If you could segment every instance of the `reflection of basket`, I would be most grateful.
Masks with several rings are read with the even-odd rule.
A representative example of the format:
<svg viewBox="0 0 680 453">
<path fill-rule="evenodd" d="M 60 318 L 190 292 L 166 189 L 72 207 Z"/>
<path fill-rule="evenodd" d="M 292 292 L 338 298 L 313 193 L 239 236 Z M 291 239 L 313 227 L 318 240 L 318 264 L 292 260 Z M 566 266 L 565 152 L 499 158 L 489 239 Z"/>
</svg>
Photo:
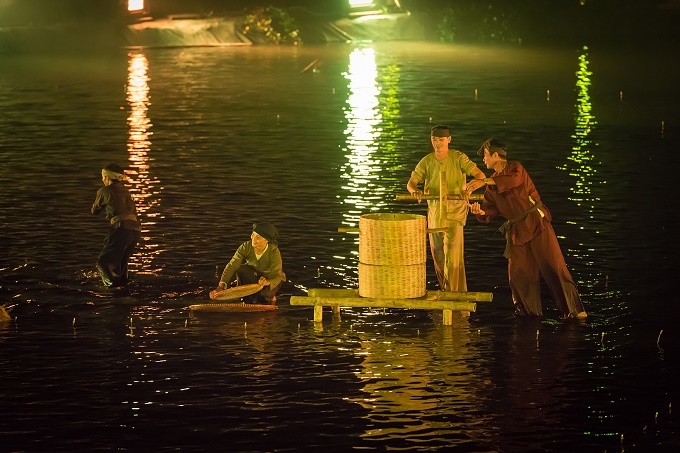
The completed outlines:
<svg viewBox="0 0 680 453">
<path fill-rule="evenodd" d="M 385 298 L 412 298 L 421 297 L 426 294 L 426 219 L 423 215 L 385 213 L 387 214 L 368 214 L 360 216 L 359 227 L 360 234 L 359 255 L 359 293 L 360 297 Z"/>
</svg>

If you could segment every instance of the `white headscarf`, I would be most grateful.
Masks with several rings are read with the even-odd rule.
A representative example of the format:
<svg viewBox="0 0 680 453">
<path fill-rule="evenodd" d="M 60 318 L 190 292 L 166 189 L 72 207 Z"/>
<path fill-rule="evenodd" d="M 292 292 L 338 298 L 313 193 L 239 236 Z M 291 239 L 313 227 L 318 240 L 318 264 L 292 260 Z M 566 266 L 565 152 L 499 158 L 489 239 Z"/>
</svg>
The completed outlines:
<svg viewBox="0 0 680 453">
<path fill-rule="evenodd" d="M 102 176 L 107 176 L 111 179 L 114 180 L 125 181 L 127 178 L 126 174 L 116 173 L 109 170 L 103 169 L 102 170 Z"/>
</svg>

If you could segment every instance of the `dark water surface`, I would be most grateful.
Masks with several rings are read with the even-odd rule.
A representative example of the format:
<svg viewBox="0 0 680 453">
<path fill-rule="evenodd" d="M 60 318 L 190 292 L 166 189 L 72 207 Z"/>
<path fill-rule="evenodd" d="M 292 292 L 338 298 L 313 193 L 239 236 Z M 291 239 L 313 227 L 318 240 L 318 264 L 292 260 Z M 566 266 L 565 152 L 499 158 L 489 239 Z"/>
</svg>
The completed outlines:
<svg viewBox="0 0 680 453">
<path fill-rule="evenodd" d="M 0 451 L 342 451 L 350 449 L 492 451 L 645 451 L 678 431 L 669 406 L 678 404 L 677 301 L 674 288 L 678 241 L 671 229 L 680 133 L 678 65 L 655 53 L 581 48 L 549 50 L 457 47 L 416 43 L 366 44 L 297 48 L 240 47 L 131 50 L 112 56 L 1 56 L 0 65 L 0 300 L 13 319 L 0 323 Z M 469 290 L 494 292 L 494 302 L 480 304 L 468 320 L 454 316 L 453 326 L 443 326 L 439 312 L 345 308 L 341 320 L 314 324 L 310 307 L 290 306 L 288 297 L 314 287 L 357 287 L 358 235 L 337 232 L 338 226 L 356 226 L 360 215 L 373 212 L 425 213 L 425 204 L 396 201 L 417 161 L 429 150 L 429 128 L 438 122 L 452 126 L 454 147 L 473 154 L 488 135 L 501 135 L 529 171 L 554 218 L 554 226 L 590 316 L 585 322 L 561 321 L 546 292 L 543 319 L 514 318 L 498 224 L 482 227 L 472 217 L 466 228 L 466 258 Z M 252 222 L 266 220 L 277 225 L 288 281 L 276 313 L 191 315 L 187 307 L 206 297 L 217 281 L 216 273 L 249 235 Z M 128 168 L 144 227 L 143 242 L 132 264 L 134 283 L 128 294 L 111 294 L 102 288 L 93 267 L 107 227 L 103 218 L 89 215 L 103 165 L 113 160 Z M 428 287 L 437 287 L 428 268 Z M 316 70 L 303 70 L 318 58 Z"/>
</svg>

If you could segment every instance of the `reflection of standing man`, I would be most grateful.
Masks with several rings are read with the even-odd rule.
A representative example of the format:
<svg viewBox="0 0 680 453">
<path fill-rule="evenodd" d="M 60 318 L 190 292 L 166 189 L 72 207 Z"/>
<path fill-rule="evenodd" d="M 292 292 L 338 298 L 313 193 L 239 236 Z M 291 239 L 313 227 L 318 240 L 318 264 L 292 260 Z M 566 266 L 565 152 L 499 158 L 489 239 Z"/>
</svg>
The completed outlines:
<svg viewBox="0 0 680 453">
<path fill-rule="evenodd" d="M 136 215 L 136 207 L 128 190 L 123 182 L 126 178 L 124 171 L 119 165 L 112 163 L 105 166 L 102 170 L 102 181 L 104 186 L 99 189 L 91 209 L 92 214 L 96 215 L 103 211 L 110 223 L 110 229 L 105 239 L 104 244 L 97 261 L 97 266 L 105 287 L 124 286 L 129 282 L 128 271 L 128 262 L 136 247 L 141 235 L 141 228 Z"/>
<path fill-rule="evenodd" d="M 475 203 L 470 206 L 472 212 L 481 223 L 488 223 L 499 214 L 508 220 L 499 229 L 506 235 L 507 241 L 505 255 L 508 260 L 508 276 L 517 315 L 542 316 L 542 310 L 540 288 L 540 277 L 543 277 L 558 308 L 564 317 L 583 318 L 587 317 L 576 286 L 566 264 L 551 223 L 551 213 L 543 204 L 531 178 L 521 163 L 507 160 L 507 149 L 503 143 L 495 139 L 488 139 L 477 153 L 483 156 L 486 167 L 495 171 L 490 178 L 483 180 L 487 185 L 482 205 Z"/>
<path fill-rule="evenodd" d="M 445 186 L 448 194 L 461 196 L 461 200 L 447 200 L 443 210 L 439 199 L 428 199 L 428 228 L 446 228 L 446 233 L 429 233 L 429 240 L 435 269 L 441 289 L 447 291 L 466 292 L 467 288 L 464 264 L 464 252 L 463 229 L 467 219 L 469 194 L 483 185 L 484 174 L 466 154 L 454 149 L 448 150 L 451 139 L 449 127 L 441 125 L 431 128 L 431 141 L 434 151 L 419 161 L 407 184 L 408 192 L 420 202 L 424 194 L 439 196 L 440 190 L 440 174 L 445 172 L 446 176 Z M 476 178 L 466 185 L 466 175 Z M 425 183 L 422 191 L 417 187 L 420 182 Z"/>
</svg>

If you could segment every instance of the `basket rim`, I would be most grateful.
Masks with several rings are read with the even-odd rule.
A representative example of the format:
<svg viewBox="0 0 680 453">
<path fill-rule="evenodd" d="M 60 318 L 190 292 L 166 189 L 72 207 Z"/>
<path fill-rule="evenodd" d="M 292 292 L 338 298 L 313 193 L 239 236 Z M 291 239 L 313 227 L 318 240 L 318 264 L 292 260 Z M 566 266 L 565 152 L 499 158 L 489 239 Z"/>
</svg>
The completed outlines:
<svg viewBox="0 0 680 453">
<path fill-rule="evenodd" d="M 402 213 L 368 213 L 360 216 L 360 220 L 379 221 L 393 221 L 426 220 L 426 216 L 420 214 Z M 394 218 L 380 218 L 385 216 L 394 216 Z"/>
</svg>

